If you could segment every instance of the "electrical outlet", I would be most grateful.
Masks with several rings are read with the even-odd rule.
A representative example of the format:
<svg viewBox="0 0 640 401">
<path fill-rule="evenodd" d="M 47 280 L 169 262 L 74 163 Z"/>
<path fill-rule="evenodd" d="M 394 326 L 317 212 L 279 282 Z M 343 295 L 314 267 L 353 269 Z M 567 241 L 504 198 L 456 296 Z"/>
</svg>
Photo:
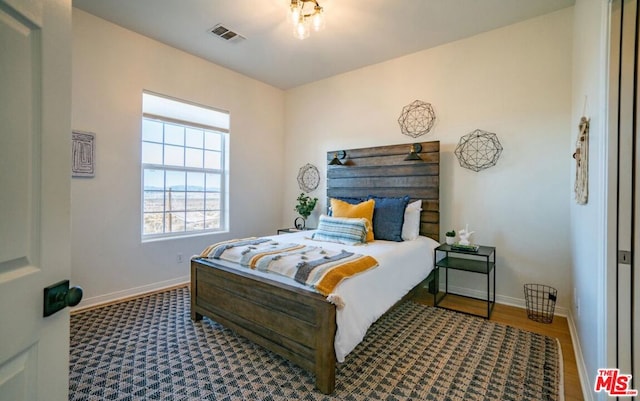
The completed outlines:
<svg viewBox="0 0 640 401">
<path fill-rule="evenodd" d="M 183 255 L 182 253 L 178 253 L 176 259 L 177 263 L 179 263 L 179 264 L 183 263 Z"/>
</svg>

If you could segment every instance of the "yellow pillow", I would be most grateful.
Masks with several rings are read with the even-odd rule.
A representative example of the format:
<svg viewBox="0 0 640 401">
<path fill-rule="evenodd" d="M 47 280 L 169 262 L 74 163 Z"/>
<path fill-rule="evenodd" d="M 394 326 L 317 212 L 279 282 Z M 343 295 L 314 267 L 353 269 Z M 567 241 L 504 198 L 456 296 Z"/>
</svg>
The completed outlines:
<svg viewBox="0 0 640 401">
<path fill-rule="evenodd" d="M 367 220 L 367 232 L 366 241 L 369 242 L 374 240 L 374 236 L 372 222 L 373 214 L 375 203 L 373 199 L 354 205 L 337 199 L 332 199 L 330 200 L 332 215 L 334 217 L 363 218 Z"/>
</svg>

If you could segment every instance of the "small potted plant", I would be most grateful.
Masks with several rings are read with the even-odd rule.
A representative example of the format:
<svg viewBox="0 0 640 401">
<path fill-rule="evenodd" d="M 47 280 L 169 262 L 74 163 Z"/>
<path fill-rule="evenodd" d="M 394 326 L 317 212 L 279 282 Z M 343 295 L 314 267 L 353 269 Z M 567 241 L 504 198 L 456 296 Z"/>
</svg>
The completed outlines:
<svg viewBox="0 0 640 401">
<path fill-rule="evenodd" d="M 317 198 L 312 198 L 308 196 L 301 192 L 297 199 L 297 204 L 294 209 L 299 213 L 302 218 L 295 218 L 294 224 L 297 229 L 304 229 L 306 224 L 306 220 L 310 215 L 314 209 L 318 200 Z"/>
<path fill-rule="evenodd" d="M 448 230 L 445 234 L 446 244 L 451 245 L 455 243 L 456 232 L 453 230 L 449 231 Z"/>
</svg>

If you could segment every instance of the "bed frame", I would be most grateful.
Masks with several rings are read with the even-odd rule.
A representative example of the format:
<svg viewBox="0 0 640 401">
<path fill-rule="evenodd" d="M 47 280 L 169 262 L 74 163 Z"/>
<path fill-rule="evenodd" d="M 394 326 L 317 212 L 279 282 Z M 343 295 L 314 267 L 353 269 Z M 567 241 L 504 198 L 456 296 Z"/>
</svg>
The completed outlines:
<svg viewBox="0 0 640 401">
<path fill-rule="evenodd" d="M 191 317 L 195 322 L 206 316 L 258 344 L 284 357 L 306 370 L 315 374 L 317 387 L 322 393 L 329 394 L 334 391 L 336 362 L 334 344 L 336 329 L 336 307 L 318 293 L 290 286 L 219 265 L 209 260 L 196 258 L 191 261 Z M 439 141 L 419 143 L 423 147 L 419 154 L 423 161 L 404 161 L 412 144 L 407 144 L 348 150 L 342 166 L 327 165 L 327 197 L 357 197 L 372 194 L 391 197 L 409 195 L 412 201 L 422 199 L 420 234 L 439 240 Z M 398 304 L 411 297 L 416 290 L 423 286 L 423 282 L 406 295 Z M 435 283 L 431 276 L 424 281 L 430 281 L 429 287 L 433 292 Z M 334 157 L 335 151 L 329 151 L 327 155 L 327 163 Z"/>
</svg>

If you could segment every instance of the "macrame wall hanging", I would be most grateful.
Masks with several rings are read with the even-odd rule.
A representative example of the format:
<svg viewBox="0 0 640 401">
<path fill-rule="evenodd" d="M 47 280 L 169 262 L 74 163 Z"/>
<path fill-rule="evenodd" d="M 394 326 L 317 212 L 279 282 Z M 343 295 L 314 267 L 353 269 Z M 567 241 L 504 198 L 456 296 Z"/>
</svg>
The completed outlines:
<svg viewBox="0 0 640 401">
<path fill-rule="evenodd" d="M 576 150 L 573 156 L 576 163 L 576 174 L 574 188 L 576 203 L 583 205 L 588 203 L 588 158 L 589 152 L 588 148 L 589 128 L 589 119 L 583 116 L 580 120 L 578 137 L 576 143 Z"/>
<path fill-rule="evenodd" d="M 435 122 L 435 113 L 430 103 L 428 103 L 418 100 L 416 100 L 403 108 L 401 115 L 398 120 L 402 133 L 415 138 L 429 132 L 432 128 Z"/>
<path fill-rule="evenodd" d="M 476 172 L 496 165 L 503 148 L 498 139 L 496 134 L 477 129 L 461 138 L 454 152 L 459 162 L 461 167 L 467 168 Z"/>
</svg>

